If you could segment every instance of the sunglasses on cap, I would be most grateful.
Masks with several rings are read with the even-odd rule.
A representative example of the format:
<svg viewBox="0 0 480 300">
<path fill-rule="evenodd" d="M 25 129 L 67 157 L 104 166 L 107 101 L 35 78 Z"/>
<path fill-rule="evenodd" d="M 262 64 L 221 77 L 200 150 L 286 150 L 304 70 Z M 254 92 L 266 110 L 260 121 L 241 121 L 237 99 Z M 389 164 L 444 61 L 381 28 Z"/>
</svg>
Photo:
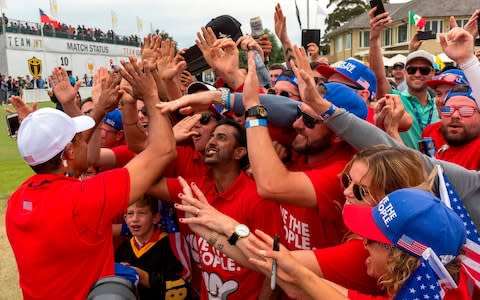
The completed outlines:
<svg viewBox="0 0 480 300">
<path fill-rule="evenodd" d="M 299 95 L 291 93 L 292 92 L 284 91 L 278 91 L 273 88 L 271 88 L 267 90 L 267 94 L 278 95 L 290 98 L 291 97 L 300 97 Z"/>
<path fill-rule="evenodd" d="M 296 119 L 302 117 L 303 122 L 305 126 L 306 127 L 310 129 L 314 128 L 316 123 L 320 122 L 320 120 L 312 116 L 301 110 L 301 105 L 298 105 L 297 108 L 297 112 Z"/>
<path fill-rule="evenodd" d="M 373 244 L 379 246 L 388 250 L 391 251 L 395 248 L 393 245 L 389 245 L 384 243 L 369 239 L 364 238 L 364 244 L 367 245 Z"/>
<path fill-rule="evenodd" d="M 413 66 L 409 66 L 406 68 L 407 74 L 412 75 L 416 74 L 417 70 L 420 71 L 420 74 L 425 76 L 430 74 L 433 68 L 424 66 L 418 67 Z"/>
<path fill-rule="evenodd" d="M 355 197 L 358 201 L 364 201 L 364 198 L 369 194 L 370 194 L 368 190 L 369 189 L 364 186 L 356 183 L 353 183 L 352 190 Z M 346 189 L 352 184 L 352 180 L 350 176 L 346 173 L 341 174 L 341 180 L 343 188 Z"/>
<path fill-rule="evenodd" d="M 199 120 L 200 124 L 205 125 L 207 125 L 210 121 L 212 117 L 215 118 L 214 115 L 206 112 L 205 112 L 201 114 L 201 118 Z"/>
<path fill-rule="evenodd" d="M 446 105 L 441 108 L 441 113 L 440 113 L 442 117 L 451 117 L 455 111 L 458 111 L 460 116 L 463 117 L 470 117 L 474 115 L 474 113 L 479 111 L 476 107 L 465 105 L 458 106 L 452 105 Z"/>
</svg>

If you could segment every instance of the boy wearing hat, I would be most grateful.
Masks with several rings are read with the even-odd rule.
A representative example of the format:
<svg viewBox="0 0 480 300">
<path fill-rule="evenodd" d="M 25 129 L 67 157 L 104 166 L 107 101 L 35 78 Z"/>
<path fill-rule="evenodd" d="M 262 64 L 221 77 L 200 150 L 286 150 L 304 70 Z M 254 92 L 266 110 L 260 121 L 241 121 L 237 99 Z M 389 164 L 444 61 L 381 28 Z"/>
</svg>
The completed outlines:
<svg viewBox="0 0 480 300">
<path fill-rule="evenodd" d="M 405 70 L 405 64 L 401 62 L 395 62 L 392 68 L 392 75 L 396 84 L 396 89 L 401 92 L 402 92 L 407 89 L 407 85 L 405 79 L 404 68 Z"/>
</svg>

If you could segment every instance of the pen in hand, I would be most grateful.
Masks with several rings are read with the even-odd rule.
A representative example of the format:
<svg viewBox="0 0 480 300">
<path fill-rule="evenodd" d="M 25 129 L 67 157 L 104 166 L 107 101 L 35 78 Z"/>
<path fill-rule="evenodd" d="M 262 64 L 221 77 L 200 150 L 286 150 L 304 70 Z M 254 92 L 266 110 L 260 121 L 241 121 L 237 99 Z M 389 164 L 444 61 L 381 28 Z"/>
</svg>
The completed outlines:
<svg viewBox="0 0 480 300">
<path fill-rule="evenodd" d="M 277 263 L 275 259 L 273 258 L 272 257 L 272 262 L 271 281 L 271 289 L 274 290 L 276 285 L 277 267 Z M 274 240 L 273 247 L 273 251 L 279 251 L 279 235 L 275 235 Z"/>
</svg>

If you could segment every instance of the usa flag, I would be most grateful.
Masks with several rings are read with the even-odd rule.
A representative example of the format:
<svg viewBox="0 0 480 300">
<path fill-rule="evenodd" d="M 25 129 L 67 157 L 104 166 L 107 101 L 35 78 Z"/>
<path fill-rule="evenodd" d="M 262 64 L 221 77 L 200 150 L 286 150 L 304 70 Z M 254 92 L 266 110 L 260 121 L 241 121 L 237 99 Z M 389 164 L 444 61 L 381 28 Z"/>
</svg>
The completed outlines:
<svg viewBox="0 0 480 300">
<path fill-rule="evenodd" d="M 465 253 L 462 257 L 462 269 L 466 274 L 473 284 L 480 288 L 480 239 L 479 234 L 469 214 L 454 188 L 454 187 L 450 182 L 440 166 L 438 166 L 440 198 L 446 205 L 456 212 L 458 216 L 462 219 L 466 229 L 467 238 L 467 242 L 464 247 Z"/>
<path fill-rule="evenodd" d="M 444 288 L 451 289 L 457 288 L 457 285 L 434 252 L 431 248 L 427 248 L 422 254 L 421 259 L 421 263 L 414 273 L 412 273 L 402 286 L 398 293 L 394 297 L 395 300 L 428 300 L 443 299 L 445 293 Z"/>
<path fill-rule="evenodd" d="M 173 252 L 182 265 L 183 267 L 183 271 L 182 276 L 186 281 L 190 281 L 192 274 L 190 255 L 190 250 L 188 245 L 183 235 L 180 231 L 177 222 L 176 211 L 172 204 L 163 201 L 159 201 L 159 205 L 161 216 L 160 225 L 164 231 L 164 232 L 168 233 L 170 244 Z"/>
</svg>

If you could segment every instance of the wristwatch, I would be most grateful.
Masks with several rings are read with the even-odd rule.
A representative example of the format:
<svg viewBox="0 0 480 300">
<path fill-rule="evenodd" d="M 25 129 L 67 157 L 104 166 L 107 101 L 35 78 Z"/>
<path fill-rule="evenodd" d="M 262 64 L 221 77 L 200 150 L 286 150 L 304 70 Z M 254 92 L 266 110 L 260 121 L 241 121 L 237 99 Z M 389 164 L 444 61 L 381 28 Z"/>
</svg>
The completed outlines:
<svg viewBox="0 0 480 300">
<path fill-rule="evenodd" d="M 245 114 L 245 118 L 249 117 L 253 117 L 257 119 L 266 119 L 267 117 L 267 112 L 266 107 L 260 104 L 255 106 L 254 106 L 246 110 Z"/>
<path fill-rule="evenodd" d="M 236 225 L 234 231 L 230 237 L 229 236 L 228 243 L 231 245 L 235 245 L 238 240 L 238 239 L 247 237 L 250 233 L 250 231 L 248 227 L 247 226 L 243 224 L 238 224 L 240 225 Z"/>
</svg>

